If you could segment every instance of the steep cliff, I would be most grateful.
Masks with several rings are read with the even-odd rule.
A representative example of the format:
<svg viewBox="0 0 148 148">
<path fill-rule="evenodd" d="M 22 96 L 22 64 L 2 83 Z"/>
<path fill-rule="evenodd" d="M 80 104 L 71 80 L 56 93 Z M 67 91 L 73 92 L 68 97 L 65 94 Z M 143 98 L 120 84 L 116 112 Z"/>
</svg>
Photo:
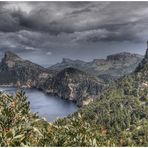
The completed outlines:
<svg viewBox="0 0 148 148">
<path fill-rule="evenodd" d="M 9 51 L 7 52 L 6 52 L 3 59 L 2 60 L 0 64 L 0 84 L 13 85 L 22 87 L 23 86 L 28 87 L 32 87 L 37 85 L 40 81 L 40 80 L 45 79 L 49 77 L 49 73 L 48 70 L 42 67 L 27 60 L 25 60 L 21 58 L 15 54 Z"/>
<path fill-rule="evenodd" d="M 59 72 L 57 75 L 53 77 L 53 79 L 46 82 L 45 86 L 47 89 L 46 91 L 49 93 L 56 95 L 62 98 L 72 100 L 76 102 L 79 106 L 87 105 L 88 104 L 92 101 L 98 96 L 100 95 L 103 90 L 105 86 L 104 83 L 103 83 L 99 81 L 95 78 L 86 73 L 74 68 L 70 68 L 67 68 Z"/>
</svg>

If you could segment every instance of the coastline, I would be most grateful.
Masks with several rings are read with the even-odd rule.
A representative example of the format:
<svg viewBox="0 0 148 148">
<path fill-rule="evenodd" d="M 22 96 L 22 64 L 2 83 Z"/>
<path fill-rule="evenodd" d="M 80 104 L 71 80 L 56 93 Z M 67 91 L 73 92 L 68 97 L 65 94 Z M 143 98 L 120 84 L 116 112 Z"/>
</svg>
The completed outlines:
<svg viewBox="0 0 148 148">
<path fill-rule="evenodd" d="M 44 94 L 48 94 L 46 95 L 57 97 L 59 99 L 70 101 L 75 103 L 78 108 L 83 107 L 81 106 L 78 104 L 77 104 L 75 100 L 65 99 L 67 98 L 62 97 L 61 98 L 58 94 L 49 92 L 45 89 L 38 87 L 32 86 L 32 87 L 25 85 L 19 86 L 19 87 L 13 84 L 0 84 L 0 87 L 7 88 L 15 88 L 19 90 L 20 89 L 30 89 L 28 90 L 34 89 L 44 93 Z"/>
</svg>

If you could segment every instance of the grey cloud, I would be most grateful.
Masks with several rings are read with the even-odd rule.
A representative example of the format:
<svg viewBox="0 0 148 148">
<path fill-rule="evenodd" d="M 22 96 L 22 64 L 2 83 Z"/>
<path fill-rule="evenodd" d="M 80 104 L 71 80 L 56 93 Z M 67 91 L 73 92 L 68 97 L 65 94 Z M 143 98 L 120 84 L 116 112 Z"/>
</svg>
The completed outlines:
<svg viewBox="0 0 148 148">
<path fill-rule="evenodd" d="M 55 50 L 59 51 L 60 47 L 68 50 L 73 45 L 76 49 L 79 44 L 99 42 L 117 42 L 121 41 L 138 42 L 142 42 L 147 39 L 148 27 L 147 29 L 148 22 L 148 18 L 147 14 L 148 10 L 148 2 L 0 2 L 0 48 L 1 52 L 4 48 L 11 48 L 18 51 L 26 51 L 43 50 L 47 52 L 57 52 Z"/>
<path fill-rule="evenodd" d="M 65 33 L 69 36 L 77 32 L 81 32 L 78 34 L 84 34 L 88 31 L 91 32 L 91 31 L 103 29 L 109 31 L 108 36 L 104 37 L 107 34 L 103 34 L 100 36 L 94 36 L 94 41 L 104 40 L 108 41 L 115 40 L 119 41 L 124 40 L 140 40 L 145 37 L 138 36 L 138 31 L 148 31 L 147 26 L 147 19 L 148 17 L 146 12 L 148 11 L 147 7 L 148 3 L 146 2 L 141 3 L 139 2 L 91 2 L 53 2 L 33 3 L 29 4 L 32 5 L 32 10 L 28 14 L 20 10 L 10 11 L 5 19 L 9 22 L 3 21 L 6 22 L 3 26 L 7 26 L 5 25 L 9 23 L 8 27 L 4 27 L 2 31 L 17 31 L 23 29 L 42 32 L 48 32 L 49 34 L 57 36 L 58 34 Z M 87 38 L 87 41 L 93 41 L 93 35 Z M 100 37 L 103 36 L 103 38 Z"/>
</svg>

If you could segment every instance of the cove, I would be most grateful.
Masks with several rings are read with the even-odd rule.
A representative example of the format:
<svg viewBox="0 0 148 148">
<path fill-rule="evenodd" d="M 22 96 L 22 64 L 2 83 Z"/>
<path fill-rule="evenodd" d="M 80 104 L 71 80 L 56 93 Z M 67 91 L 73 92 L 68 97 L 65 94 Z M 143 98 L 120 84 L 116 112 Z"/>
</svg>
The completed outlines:
<svg viewBox="0 0 148 148">
<path fill-rule="evenodd" d="M 78 108 L 74 102 L 67 100 L 61 99 L 57 97 L 48 95 L 43 92 L 36 89 L 23 89 L 26 93 L 27 98 L 28 96 L 28 101 L 30 101 L 31 112 L 36 113 L 41 117 L 45 118 L 50 122 L 57 120 L 55 119 L 66 117 L 71 114 L 77 111 L 78 109 Z M 15 94 L 17 89 L 12 87 L 0 87 L 0 90 L 11 94 Z"/>
</svg>

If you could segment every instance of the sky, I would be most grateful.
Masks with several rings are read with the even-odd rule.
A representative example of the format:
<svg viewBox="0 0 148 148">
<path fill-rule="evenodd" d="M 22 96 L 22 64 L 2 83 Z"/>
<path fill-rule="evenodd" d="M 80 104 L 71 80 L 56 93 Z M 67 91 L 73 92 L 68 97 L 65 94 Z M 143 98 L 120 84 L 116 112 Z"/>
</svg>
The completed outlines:
<svg viewBox="0 0 148 148">
<path fill-rule="evenodd" d="M 1 59 L 5 51 L 11 51 L 16 53 L 22 57 L 44 66 L 49 66 L 62 61 L 62 58 L 79 59 L 86 61 L 90 61 L 94 59 L 104 58 L 108 55 L 125 51 L 144 55 L 146 47 L 146 42 L 148 39 L 148 2 L 85 2 L 67 2 L 38 2 L 4 2 L 0 1 L 0 57 Z"/>
</svg>

